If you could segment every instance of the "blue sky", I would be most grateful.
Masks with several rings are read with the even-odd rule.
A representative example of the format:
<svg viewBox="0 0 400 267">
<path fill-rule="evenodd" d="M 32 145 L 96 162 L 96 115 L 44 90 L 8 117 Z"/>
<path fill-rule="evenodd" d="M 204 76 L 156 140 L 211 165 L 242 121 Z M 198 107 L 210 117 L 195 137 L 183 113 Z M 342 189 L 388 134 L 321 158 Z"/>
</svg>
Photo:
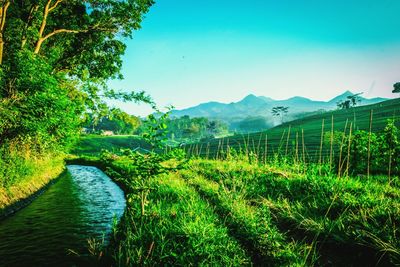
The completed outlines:
<svg viewBox="0 0 400 267">
<path fill-rule="evenodd" d="M 121 81 L 111 81 L 110 85 L 116 89 L 131 90 L 144 90 L 150 94 L 160 106 L 173 105 L 179 109 L 210 101 L 230 102 L 239 100 L 250 93 L 267 96 L 277 99 L 284 99 L 297 95 L 320 100 L 327 100 L 347 90 L 364 93 L 365 98 L 378 96 L 395 97 L 391 92 L 393 82 L 400 81 L 400 1 L 396 0 L 333 1 L 309 0 L 298 1 L 282 0 L 251 0 L 247 1 L 231 0 L 158 0 L 147 15 L 142 24 L 142 29 L 134 34 L 134 39 L 126 40 L 127 50 L 124 57 L 123 74 L 125 79 Z M 144 116 L 151 110 L 147 106 L 111 102 L 130 113 Z"/>
</svg>

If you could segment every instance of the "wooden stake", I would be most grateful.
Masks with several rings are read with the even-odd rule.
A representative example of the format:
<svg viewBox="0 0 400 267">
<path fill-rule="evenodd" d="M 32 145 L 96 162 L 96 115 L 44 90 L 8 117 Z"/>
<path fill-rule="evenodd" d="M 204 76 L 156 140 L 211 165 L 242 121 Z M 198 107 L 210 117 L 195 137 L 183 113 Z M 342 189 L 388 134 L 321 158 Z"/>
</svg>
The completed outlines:
<svg viewBox="0 0 400 267">
<path fill-rule="evenodd" d="M 228 161 L 230 158 L 230 148 L 229 143 L 229 139 L 228 137 L 226 146 L 227 156 Z"/>
<path fill-rule="evenodd" d="M 368 148 L 367 161 L 367 178 L 371 177 L 370 176 L 370 151 L 371 143 L 372 127 L 373 115 L 373 111 L 371 108 L 370 113 L 369 131 Z"/>
<path fill-rule="evenodd" d="M 303 164 L 306 164 L 305 147 L 304 136 L 304 129 L 302 129 L 302 150 Z"/>
<path fill-rule="evenodd" d="M 284 129 L 284 130 L 281 137 L 278 149 L 278 153 L 280 154 L 282 146 L 283 146 L 283 139 L 286 133 L 286 129 Z"/>
<path fill-rule="evenodd" d="M 259 139 L 257 147 L 257 155 L 260 156 L 260 149 L 261 143 L 262 133 L 260 133 Z"/>
<path fill-rule="evenodd" d="M 352 123 L 350 124 L 349 139 L 348 144 L 347 159 L 346 174 L 347 178 L 349 175 L 349 168 L 350 154 L 350 150 L 352 133 Z"/>
<path fill-rule="evenodd" d="M 334 129 L 334 117 L 332 113 L 331 122 L 331 129 L 330 146 L 330 172 L 332 172 L 333 156 L 333 145 Z"/>
<path fill-rule="evenodd" d="M 288 149 L 289 139 L 290 137 L 291 125 L 289 125 L 287 138 L 286 142 L 285 157 L 285 158 L 287 157 Z"/>
<path fill-rule="evenodd" d="M 298 164 L 299 160 L 298 147 L 298 142 L 299 144 L 298 139 L 298 133 L 296 130 L 296 155 L 295 156 L 296 160 L 296 164 Z"/>
<path fill-rule="evenodd" d="M 321 137 L 320 143 L 319 158 L 319 172 L 321 176 L 322 166 L 322 151 L 323 145 L 324 129 L 324 124 L 325 120 L 323 118 L 322 120 Z"/>
<path fill-rule="evenodd" d="M 339 179 L 341 175 L 341 170 L 342 170 L 341 166 L 342 162 L 342 158 L 343 144 L 345 139 L 347 128 L 348 123 L 348 119 L 346 119 L 345 127 L 344 130 L 341 143 L 340 146 L 339 158 L 338 169 L 338 175 Z"/>
<path fill-rule="evenodd" d="M 221 140 L 219 140 L 218 145 L 216 157 L 217 161 L 219 158 L 219 153 L 221 142 Z"/>
<path fill-rule="evenodd" d="M 267 162 L 268 145 L 268 134 L 266 134 L 265 141 L 264 156 L 264 164 L 268 163 Z"/>
</svg>

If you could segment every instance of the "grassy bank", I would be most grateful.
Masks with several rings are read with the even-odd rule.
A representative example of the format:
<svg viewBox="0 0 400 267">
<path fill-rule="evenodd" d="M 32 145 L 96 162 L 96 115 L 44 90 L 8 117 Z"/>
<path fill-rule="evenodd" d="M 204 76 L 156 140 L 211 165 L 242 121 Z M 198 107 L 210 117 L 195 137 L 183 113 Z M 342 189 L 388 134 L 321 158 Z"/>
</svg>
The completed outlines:
<svg viewBox="0 0 400 267">
<path fill-rule="evenodd" d="M 6 177 L 5 176 L 10 177 L 12 175 L 16 177 L 12 182 L 3 183 L 0 187 L 0 218 L 6 213 L 10 212 L 10 208 L 13 210 L 17 209 L 26 204 L 25 201 L 34 194 L 60 175 L 64 169 L 65 164 L 62 156 L 47 155 L 47 156 L 37 159 L 33 157 L 28 159 L 21 159 L 20 157 L 18 164 L 11 162 L 2 168 L 1 179 L 4 182 Z"/>
<path fill-rule="evenodd" d="M 107 173 L 124 185 L 127 195 L 127 210 L 116 230 L 111 254 L 117 266 L 154 265 L 211 265 L 314 266 L 377 266 L 394 266 L 400 264 L 400 238 L 399 234 L 400 202 L 400 180 L 395 176 L 390 183 L 385 176 L 365 178 L 347 177 L 339 178 L 333 175 L 321 176 L 317 167 L 309 167 L 306 172 L 297 166 L 274 163 L 262 165 L 233 158 L 225 161 L 197 159 L 191 160 L 184 169 L 155 176 L 140 182 L 141 186 L 137 186 L 134 178 L 126 176 L 128 169 L 135 168 L 130 159 L 123 156 L 114 156 L 112 161 L 108 161 Z M 141 197 L 143 190 L 147 192 L 144 214 L 142 212 Z"/>
</svg>

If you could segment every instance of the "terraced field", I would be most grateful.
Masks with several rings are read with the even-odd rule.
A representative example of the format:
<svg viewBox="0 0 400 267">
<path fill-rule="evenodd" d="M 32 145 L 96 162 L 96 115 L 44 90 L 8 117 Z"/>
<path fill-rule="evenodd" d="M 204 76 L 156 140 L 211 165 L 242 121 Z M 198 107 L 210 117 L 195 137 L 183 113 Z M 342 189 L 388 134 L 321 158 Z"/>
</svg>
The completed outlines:
<svg viewBox="0 0 400 267">
<path fill-rule="evenodd" d="M 224 138 L 216 139 L 196 144 L 189 145 L 185 147 L 186 151 L 191 155 L 196 155 L 209 158 L 216 158 L 228 150 L 234 149 L 256 154 L 261 157 L 266 156 L 272 156 L 278 154 L 283 155 L 296 156 L 296 150 L 299 157 L 303 157 L 303 147 L 306 161 L 316 161 L 319 157 L 323 120 L 324 122 L 323 132 L 325 136 L 321 154 L 325 158 L 329 156 L 330 152 L 330 146 L 326 138 L 331 131 L 348 133 L 351 125 L 353 133 L 358 130 L 369 130 L 371 113 L 372 110 L 372 132 L 379 132 L 383 130 L 386 124 L 388 119 L 395 119 L 396 126 L 400 127 L 400 99 L 394 99 L 372 105 L 362 106 L 344 110 L 338 110 L 315 115 L 292 121 L 283 124 L 263 132 L 256 133 L 245 135 L 236 135 Z M 338 154 L 338 145 L 334 145 L 334 153 Z"/>
</svg>

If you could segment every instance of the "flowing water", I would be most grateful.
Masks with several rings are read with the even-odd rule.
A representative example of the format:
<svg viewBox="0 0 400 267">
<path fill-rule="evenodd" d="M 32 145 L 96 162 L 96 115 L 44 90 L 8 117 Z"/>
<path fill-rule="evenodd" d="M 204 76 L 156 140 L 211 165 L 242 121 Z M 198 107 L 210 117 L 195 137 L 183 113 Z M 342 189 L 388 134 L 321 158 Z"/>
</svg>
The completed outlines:
<svg viewBox="0 0 400 267">
<path fill-rule="evenodd" d="M 10 217 L 0 222 L 0 266 L 65 266 L 86 265 L 88 252 L 88 238 L 94 238 L 99 241 L 104 238 L 106 245 L 110 237 L 113 222 L 122 216 L 126 205 L 123 192 L 111 179 L 98 169 L 94 167 L 70 165 L 67 172 L 54 184 L 49 189 L 36 199 L 28 206 Z"/>
</svg>

